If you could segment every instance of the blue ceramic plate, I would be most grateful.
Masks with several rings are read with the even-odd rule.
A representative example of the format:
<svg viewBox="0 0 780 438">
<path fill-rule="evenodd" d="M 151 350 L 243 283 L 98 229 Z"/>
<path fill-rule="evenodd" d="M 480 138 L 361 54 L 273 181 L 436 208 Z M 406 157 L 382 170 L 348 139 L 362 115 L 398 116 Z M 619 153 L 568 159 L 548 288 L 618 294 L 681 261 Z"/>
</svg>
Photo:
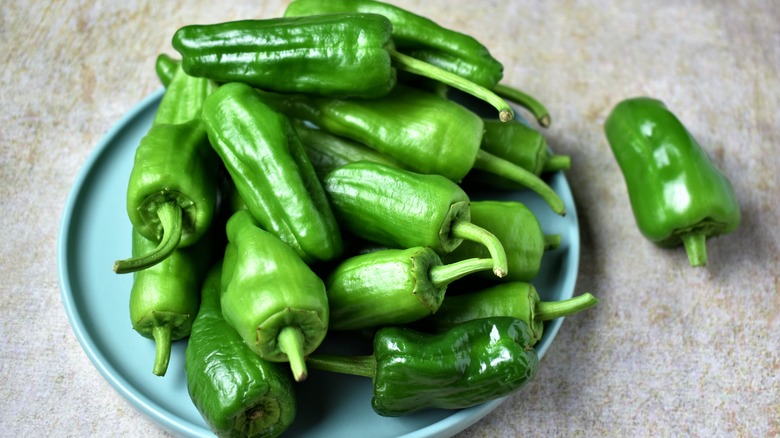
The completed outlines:
<svg viewBox="0 0 780 438">
<path fill-rule="evenodd" d="M 165 429 L 177 435 L 196 437 L 213 436 L 189 398 L 183 368 L 185 341 L 175 342 L 166 377 L 155 377 L 151 371 L 154 354 L 154 343 L 132 331 L 128 307 L 132 275 L 116 275 L 112 270 L 113 261 L 127 257 L 131 252 L 131 226 L 125 212 L 125 193 L 136 147 L 150 126 L 164 90 L 160 89 L 146 98 L 113 127 L 92 152 L 76 180 L 64 210 L 58 244 L 58 271 L 62 297 L 66 313 L 78 340 L 93 364 L 111 385 L 134 406 Z M 392 437 L 446 437 L 454 435 L 476 422 L 502 403 L 503 398 L 460 411 L 432 410 L 400 418 L 386 418 L 376 415 L 371 408 L 371 381 L 367 378 L 320 373 L 313 369 L 308 380 L 297 385 L 299 408 L 295 423 L 285 436 L 308 437 L 338 437 L 363 436 L 370 430 L 373 438 Z M 503 199 L 515 199 L 523 202 L 536 213 L 545 232 L 562 234 L 562 242 L 559 248 L 545 255 L 541 272 L 534 283 L 544 301 L 566 299 L 573 295 L 579 265 L 579 231 L 575 207 L 569 186 L 562 173 L 549 176 L 548 182 L 565 202 L 568 214 L 564 217 L 556 216 L 535 194 L 520 192 L 499 195 Z M 536 347 L 540 356 L 544 355 L 560 327 L 562 319 L 547 323 L 543 337 Z"/>
</svg>

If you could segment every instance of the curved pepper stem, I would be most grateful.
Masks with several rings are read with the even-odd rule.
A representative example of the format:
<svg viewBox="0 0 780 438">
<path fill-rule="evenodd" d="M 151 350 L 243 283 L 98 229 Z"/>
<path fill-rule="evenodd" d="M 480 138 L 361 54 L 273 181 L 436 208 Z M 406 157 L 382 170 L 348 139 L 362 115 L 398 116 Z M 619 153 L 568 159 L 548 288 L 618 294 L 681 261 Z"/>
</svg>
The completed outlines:
<svg viewBox="0 0 780 438">
<path fill-rule="evenodd" d="M 499 119 L 504 122 L 511 121 L 514 117 L 514 113 L 512 107 L 498 95 L 490 90 L 466 79 L 458 75 L 391 49 L 388 50 L 394 65 L 398 69 L 432 79 L 436 80 L 473 96 L 495 107 L 499 112 Z"/>
<path fill-rule="evenodd" d="M 171 326 L 167 324 L 153 326 L 152 333 L 155 344 L 155 357 L 153 367 L 153 373 L 158 376 L 165 376 L 169 363 L 171 352 L 171 347 L 172 331 Z"/>
<path fill-rule="evenodd" d="M 531 172 L 506 160 L 480 149 L 477 154 L 476 161 L 473 168 L 482 170 L 505 178 L 522 185 L 527 188 L 536 193 L 549 205 L 554 212 L 562 216 L 565 215 L 565 205 L 556 192 L 540 178 Z"/>
<path fill-rule="evenodd" d="M 300 382 L 306 380 L 308 373 L 305 360 L 305 355 L 303 349 L 305 342 L 305 338 L 300 328 L 289 326 L 282 329 L 279 333 L 278 338 L 279 350 L 287 355 L 295 381 Z"/>
<path fill-rule="evenodd" d="M 707 262 L 706 241 L 707 236 L 704 232 L 698 231 L 692 231 L 681 234 L 680 237 L 685 248 L 691 266 L 696 267 L 700 267 L 705 266 Z"/>
<path fill-rule="evenodd" d="M 599 301 L 590 293 L 585 293 L 575 297 L 561 301 L 551 302 L 538 302 L 535 307 L 534 312 L 534 319 L 538 321 L 546 321 L 562 317 L 579 312 L 596 305 Z"/>
<path fill-rule="evenodd" d="M 456 238 L 477 242 L 484 245 L 488 250 L 493 262 L 493 271 L 496 276 L 501 277 L 507 276 L 508 268 L 508 261 L 506 252 L 502 244 L 496 236 L 487 230 L 468 221 L 454 220 L 451 226 L 451 234 Z"/>
<path fill-rule="evenodd" d="M 429 273 L 432 285 L 437 288 L 443 287 L 454 281 L 472 273 L 487 270 L 492 268 L 495 262 L 491 259 L 487 259 L 471 258 L 444 265 L 438 265 L 431 268 Z"/>
<path fill-rule="evenodd" d="M 515 88 L 502 84 L 498 84 L 492 89 L 496 94 L 502 97 L 514 102 L 532 113 L 541 127 L 548 128 L 551 124 L 551 118 L 546 107 L 533 97 Z"/>
<path fill-rule="evenodd" d="M 159 206 L 157 213 L 160 220 L 163 231 L 163 236 L 157 247 L 149 253 L 144 255 L 123 260 L 115 261 L 113 270 L 119 274 L 139 271 L 153 266 L 161 262 L 170 256 L 178 247 L 181 240 L 182 232 L 183 228 L 182 209 L 174 203 L 168 202 Z"/>
<path fill-rule="evenodd" d="M 548 156 L 543 166 L 542 171 L 545 172 L 554 172 L 564 170 L 569 170 L 571 166 L 571 158 L 566 155 L 560 155 L 554 154 Z"/>
</svg>

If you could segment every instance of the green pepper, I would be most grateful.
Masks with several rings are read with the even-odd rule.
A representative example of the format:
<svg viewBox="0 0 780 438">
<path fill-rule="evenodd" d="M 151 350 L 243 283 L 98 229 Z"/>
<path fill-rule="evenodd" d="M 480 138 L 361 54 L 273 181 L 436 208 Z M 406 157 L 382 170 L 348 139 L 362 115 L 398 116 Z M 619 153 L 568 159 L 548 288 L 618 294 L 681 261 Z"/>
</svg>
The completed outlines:
<svg viewBox="0 0 780 438">
<path fill-rule="evenodd" d="M 486 230 L 496 236 L 504 248 L 507 255 L 508 266 L 507 275 L 501 278 L 501 281 L 529 281 L 536 277 L 541 267 L 543 255 L 545 251 L 556 245 L 559 236 L 545 236 L 538 219 L 532 211 L 520 202 L 512 201 L 500 201 L 486 200 L 484 201 L 472 201 L 470 206 L 472 223 Z M 469 241 L 464 241 L 461 245 L 441 258 L 447 263 L 452 263 L 459 260 L 486 257 L 488 254 L 484 247 Z"/>
<path fill-rule="evenodd" d="M 377 414 L 384 416 L 400 416 L 431 408 L 458 409 L 476 405 L 514 393 L 535 376 L 538 368 L 538 356 L 532 345 L 531 333 L 527 323 L 511 317 L 495 317 L 469 321 L 437 334 L 423 333 L 407 327 L 385 327 L 376 332 L 373 343 L 374 353 L 369 356 L 344 356 L 317 354 L 310 356 L 307 362 L 312 368 L 373 378 L 373 389 L 372 407 Z"/>
<path fill-rule="evenodd" d="M 146 254 L 115 262 L 114 269 L 117 273 L 134 272 L 152 266 L 168 257 L 176 248 L 189 246 L 197 242 L 210 228 L 215 212 L 217 200 L 218 161 L 208 141 L 206 132 L 200 120 L 200 114 L 203 102 L 215 86 L 210 80 L 190 77 L 179 68 L 165 92 L 156 113 L 153 124 L 137 147 L 127 187 L 126 208 L 133 229 L 149 240 L 157 241 L 159 245 Z"/>
<path fill-rule="evenodd" d="M 684 246 L 691 266 L 705 266 L 707 261 L 706 242 L 708 238 L 733 232 L 738 226 L 741 218 L 740 207 L 731 183 L 716 167 L 707 154 L 678 118 L 659 100 L 647 97 L 639 97 L 625 100 L 616 105 L 607 118 L 604 128 L 608 141 L 625 180 L 632 209 L 638 228 L 646 238 L 662 247 Z"/>
<path fill-rule="evenodd" d="M 154 340 L 156 350 L 153 368 L 153 374 L 160 376 L 166 375 L 171 352 L 171 342 L 188 336 L 199 307 L 200 299 L 200 290 L 205 272 L 209 267 L 211 246 L 209 237 L 204 237 L 196 244 L 189 247 L 175 250 L 168 258 L 153 266 L 134 273 L 129 302 L 130 319 L 134 330 L 145 337 Z M 132 255 L 142 255 L 155 248 L 156 242 L 148 240 L 137 232 L 132 232 Z"/>
<path fill-rule="evenodd" d="M 537 290 L 531 283 L 517 281 L 497 285 L 485 288 L 478 291 L 449 296 L 444 299 L 437 313 L 426 318 L 423 322 L 438 331 L 445 331 L 467 321 L 500 316 L 513 317 L 523 321 L 530 329 L 532 341 L 531 345 L 535 345 L 542 337 L 544 328 L 544 322 L 576 313 L 596 305 L 598 301 L 592 294 L 586 293 L 565 300 L 548 302 L 541 301 Z"/>
<path fill-rule="evenodd" d="M 557 214 L 565 214 L 565 207 L 561 199 L 542 179 L 519 166 L 491 154 L 481 148 L 484 126 L 483 119 L 459 104 L 436 95 L 398 84 L 387 96 L 375 99 L 344 99 L 320 97 L 305 95 L 283 95 L 266 92 L 262 94 L 265 100 L 290 117 L 308 121 L 327 132 L 356 141 L 380 152 L 400 163 L 405 168 L 421 173 L 442 175 L 458 183 L 473 169 L 479 169 L 517 182 L 538 194 Z"/>
<path fill-rule="evenodd" d="M 224 292 L 221 299 L 221 306 L 225 319 L 242 337 L 247 344 L 263 359 L 276 362 L 289 362 L 295 379 L 299 381 L 304 380 L 307 375 L 304 357 L 314 351 L 324 339 L 328 328 L 329 314 L 326 290 L 323 281 L 309 267 L 292 248 L 272 234 L 261 229 L 248 210 L 242 209 L 231 215 L 226 227 L 228 242 L 223 264 L 223 280 Z"/>
<path fill-rule="evenodd" d="M 185 353 L 184 365 L 188 392 L 193 403 L 212 431 L 219 437 L 277 437 L 288 429 L 296 417 L 297 404 L 295 392 L 289 375 L 278 364 L 263 360 L 247 346 L 235 330 L 224 320 L 220 304 L 222 264 L 220 260 L 209 270 L 202 288 L 200 308 L 195 319 Z"/>
<path fill-rule="evenodd" d="M 442 176 L 421 174 L 367 161 L 361 161 L 344 165 L 323 176 L 323 184 L 341 226 L 356 236 L 366 240 L 393 248 L 430 247 L 439 254 L 445 254 L 453 250 L 465 240 L 478 242 L 487 248 L 494 264 L 493 272 L 500 277 L 507 274 L 506 254 L 500 241 L 492 234 L 470 222 L 470 200 L 466 192 L 453 182 Z"/>
<path fill-rule="evenodd" d="M 168 87 L 170 83 L 171 83 L 176 72 L 180 68 L 180 63 L 165 53 L 160 53 L 155 60 L 155 71 L 161 83 L 164 87 Z"/>
<path fill-rule="evenodd" d="M 203 118 L 212 146 L 224 163 L 242 200 L 260 225 L 289 245 L 308 263 L 331 260 L 339 256 L 343 250 L 340 232 L 323 189 L 294 129 L 287 118 L 267 105 L 254 89 L 243 83 L 229 83 L 222 86 L 209 97 L 204 105 Z"/>
<path fill-rule="evenodd" d="M 497 109 L 502 120 L 510 120 L 513 116 L 512 107 L 493 92 L 462 77 L 405 55 L 395 50 L 392 35 L 392 24 L 386 17 L 376 14 L 344 13 L 297 17 L 285 17 L 261 20 L 240 20 L 204 25 L 190 25 L 178 29 L 173 37 L 173 46 L 182 56 L 182 64 L 185 71 L 194 76 L 207 77 L 218 82 L 242 82 L 261 89 L 285 93 L 303 93 L 327 96 L 373 98 L 385 95 L 397 84 L 397 69 L 438 80 L 489 103 Z"/>
<path fill-rule="evenodd" d="M 330 330 L 349 330 L 403 324 L 419 320 L 437 311 L 444 297 L 448 284 L 467 275 L 493 268 L 493 260 L 488 258 L 460 260 L 445 266 L 435 251 L 427 247 L 414 247 L 406 249 L 383 249 L 345 259 L 329 273 L 325 281 L 330 311 Z"/>
<path fill-rule="evenodd" d="M 411 55 L 417 51 L 423 56 L 428 52 L 427 61 L 441 68 L 466 78 L 486 88 L 492 88 L 503 78 L 503 65 L 491 55 L 486 47 L 471 36 L 443 27 L 429 19 L 397 6 L 382 2 L 370 0 L 333 0 L 325 2 L 317 0 L 295 0 L 287 6 L 284 15 L 288 17 L 341 13 L 374 13 L 387 17 L 392 23 L 392 36 L 398 50 Z"/>
</svg>

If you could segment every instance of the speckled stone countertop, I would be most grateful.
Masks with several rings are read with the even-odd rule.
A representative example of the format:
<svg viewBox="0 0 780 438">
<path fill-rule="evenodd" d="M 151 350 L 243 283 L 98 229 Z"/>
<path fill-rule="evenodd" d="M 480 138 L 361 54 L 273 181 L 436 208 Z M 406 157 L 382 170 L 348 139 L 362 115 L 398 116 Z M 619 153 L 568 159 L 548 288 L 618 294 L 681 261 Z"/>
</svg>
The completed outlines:
<svg viewBox="0 0 780 438">
<path fill-rule="evenodd" d="M 554 124 L 544 133 L 555 151 L 572 156 L 573 167 L 567 174 L 576 200 L 581 229 L 581 262 L 576 291 L 595 293 L 601 301 L 597 308 L 566 318 L 535 379 L 521 392 L 457 436 L 465 438 L 507 436 L 721 436 L 760 437 L 780 435 L 780 176 L 780 77 L 780 8 L 775 0 L 717 1 L 601 1 L 490 2 L 435 0 L 397 3 L 447 26 L 476 36 L 505 66 L 504 81 L 532 94 L 548 105 Z M 138 412 L 103 379 L 82 350 L 66 318 L 58 284 L 56 248 L 62 211 L 77 174 L 100 139 L 130 109 L 160 86 L 152 65 L 158 52 L 173 53 L 169 38 L 180 25 L 281 15 L 285 2 L 268 2 L 34 1 L 9 0 L 0 9 L 0 52 L 2 56 L 0 155 L 0 227 L 5 235 L 0 258 L 0 436 L 168 436 L 156 424 Z M 666 101 L 733 183 L 744 215 L 737 232 L 708 242 L 709 266 L 697 270 L 688 266 L 684 251 L 659 249 L 639 235 L 629 206 L 625 185 L 602 131 L 605 116 L 620 99 L 646 94 Z"/>
</svg>

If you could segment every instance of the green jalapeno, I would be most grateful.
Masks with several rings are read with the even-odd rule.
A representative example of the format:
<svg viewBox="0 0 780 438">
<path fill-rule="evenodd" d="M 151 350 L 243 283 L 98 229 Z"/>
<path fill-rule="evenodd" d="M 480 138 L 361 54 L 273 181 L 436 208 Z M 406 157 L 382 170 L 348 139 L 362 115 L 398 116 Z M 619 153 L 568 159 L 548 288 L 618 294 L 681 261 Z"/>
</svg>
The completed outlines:
<svg viewBox="0 0 780 438">
<path fill-rule="evenodd" d="M 194 76 L 208 77 L 218 82 L 241 82 L 262 89 L 285 93 L 302 93 L 328 96 L 373 98 L 385 95 L 395 86 L 397 79 L 396 69 L 436 79 L 489 103 L 497 109 L 502 120 L 511 120 L 513 113 L 511 106 L 493 92 L 462 77 L 395 51 L 392 35 L 392 24 L 386 17 L 376 14 L 344 13 L 297 17 L 285 17 L 261 20 L 241 20 L 205 25 L 188 25 L 177 30 L 173 38 L 173 46 L 182 56 L 182 64 L 185 71 Z"/>
<path fill-rule="evenodd" d="M 552 247 L 556 246 L 559 236 L 545 236 L 538 219 L 530 209 L 521 203 L 514 201 L 472 201 L 470 207 L 472 223 L 487 230 L 498 238 L 506 252 L 508 265 L 507 275 L 499 280 L 504 281 L 530 281 L 536 277 L 541 267 L 544 252 Z M 465 241 L 450 253 L 441 256 L 443 260 L 448 263 L 471 258 L 482 258 L 488 255 L 485 247 L 469 241 Z"/>
<path fill-rule="evenodd" d="M 243 83 L 229 83 L 222 86 L 207 99 L 203 109 L 203 118 L 212 146 L 222 160 L 242 200 L 263 229 L 274 234 L 291 247 L 308 263 L 331 260 L 339 256 L 343 250 L 340 232 L 323 189 L 294 129 L 287 118 L 266 104 L 254 89 Z"/>
<path fill-rule="evenodd" d="M 166 375 L 171 352 L 171 342 L 189 336 L 192 325 L 199 308 L 201 287 L 205 272 L 209 267 L 211 243 L 209 237 L 204 237 L 195 245 L 173 251 L 166 259 L 155 265 L 134 273 L 129 302 L 130 319 L 134 330 L 145 337 L 154 340 L 156 350 L 153 367 L 153 374 L 160 376 Z M 132 232 L 132 249 L 133 255 L 145 254 L 155 248 L 156 242 L 148 240 L 137 232 Z"/>
<path fill-rule="evenodd" d="M 388 95 L 374 99 L 347 99 L 329 98 L 304 95 L 283 95 L 267 92 L 262 94 L 265 100 L 290 117 L 308 121 L 327 132 L 356 141 L 380 152 L 398 162 L 405 168 L 421 173 L 442 175 L 455 182 L 460 182 L 474 168 L 512 180 L 538 194 L 557 214 L 565 214 L 565 207 L 559 196 L 542 179 L 521 167 L 481 149 L 484 126 L 483 120 L 477 115 L 457 103 L 423 91 L 398 84 Z"/>
<path fill-rule="evenodd" d="M 530 329 L 532 341 L 531 345 L 535 345 L 542 337 L 544 328 L 544 322 L 570 315 L 597 305 L 598 301 L 591 293 L 585 293 L 562 301 L 541 301 L 537 289 L 531 284 L 527 282 L 515 281 L 489 287 L 476 291 L 445 297 L 437 313 L 426 318 L 423 323 L 439 331 L 447 330 L 466 321 L 499 316 L 507 316 L 516 318 L 523 321 Z"/>
<path fill-rule="evenodd" d="M 354 256 L 343 261 L 330 272 L 325 280 L 330 310 L 330 330 L 349 330 L 403 324 L 419 320 L 437 311 L 444 297 L 448 284 L 467 275 L 481 271 L 490 270 L 493 266 L 493 260 L 489 258 L 461 260 L 445 265 L 435 251 L 425 246 L 405 249 L 384 249 Z"/>
<path fill-rule="evenodd" d="M 733 232 L 738 226 L 741 216 L 739 204 L 730 181 L 716 167 L 702 148 L 678 118 L 658 99 L 639 97 L 621 101 L 609 114 L 604 127 L 607 139 L 624 177 L 632 209 L 638 228 L 646 238 L 662 247 L 684 246 L 691 266 L 705 266 L 707 261 L 706 242 L 708 238 Z"/>
<path fill-rule="evenodd" d="M 493 273 L 499 277 L 507 274 L 506 254 L 500 241 L 492 234 L 470 222 L 469 196 L 458 185 L 442 176 L 421 174 L 367 161 L 347 164 L 323 176 L 323 184 L 341 226 L 354 235 L 372 242 L 395 248 L 429 247 L 441 255 L 453 250 L 464 240 L 471 240 L 487 247 L 494 264 Z"/>
<path fill-rule="evenodd" d="M 248 210 L 242 209 L 231 215 L 226 227 L 228 243 L 223 263 L 223 280 L 224 292 L 221 299 L 221 306 L 225 319 L 242 337 L 247 344 L 265 360 L 277 362 L 289 362 L 296 381 L 305 380 L 307 374 L 304 357 L 314 351 L 324 339 L 328 327 L 329 311 L 324 283 L 303 261 L 291 247 L 272 234 L 261 229 Z"/>
<path fill-rule="evenodd" d="M 206 132 L 200 120 L 200 113 L 205 97 L 213 91 L 215 84 L 208 80 L 189 76 L 179 68 L 165 92 L 155 115 L 153 125 L 142 139 L 136 150 L 127 188 L 126 204 L 127 214 L 134 229 L 147 239 L 158 242 L 158 246 L 146 254 L 137 255 L 129 259 L 116 261 L 114 265 L 115 272 L 120 273 L 134 272 L 151 266 L 163 260 L 178 247 L 187 247 L 198 241 L 210 228 L 215 212 L 217 200 L 218 161 L 208 141 Z"/>
<path fill-rule="evenodd" d="M 263 360 L 253 351 L 224 319 L 220 305 L 222 262 L 218 261 L 208 272 L 201 291 L 201 302 L 185 352 L 184 366 L 188 393 L 193 403 L 212 431 L 218 436 L 277 437 L 289 428 L 296 415 L 297 401 L 290 375 L 277 364 Z"/>
<path fill-rule="evenodd" d="M 535 377 L 538 367 L 538 355 L 533 348 L 530 329 L 525 322 L 511 317 L 494 317 L 464 322 L 439 334 L 428 334 L 405 327 L 385 327 L 376 332 L 373 343 L 373 354 L 369 356 L 344 356 L 317 354 L 310 356 L 307 361 L 310 367 L 327 371 L 370 377 L 373 382 L 372 407 L 377 414 L 384 416 L 400 416 L 430 408 L 457 409 L 469 407 L 512 394 Z"/>
</svg>

